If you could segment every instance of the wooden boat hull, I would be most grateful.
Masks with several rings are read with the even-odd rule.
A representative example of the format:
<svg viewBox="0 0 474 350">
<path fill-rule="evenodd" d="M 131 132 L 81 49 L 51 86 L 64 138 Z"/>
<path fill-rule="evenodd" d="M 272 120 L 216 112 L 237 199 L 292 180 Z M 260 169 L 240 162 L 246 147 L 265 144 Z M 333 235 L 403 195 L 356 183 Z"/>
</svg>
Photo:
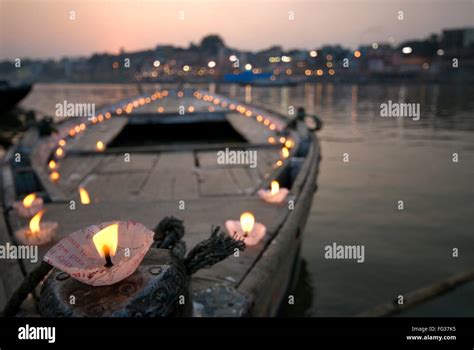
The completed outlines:
<svg viewBox="0 0 474 350">
<path fill-rule="evenodd" d="M 283 130 L 285 122 L 282 116 L 215 95 L 199 93 L 208 99 L 190 98 L 159 100 L 159 106 L 169 111 L 184 105 L 205 111 L 188 115 L 156 113 L 156 104 L 144 105 L 140 113 L 134 112 L 129 116 L 116 113 L 101 125 L 90 124 L 82 136 L 67 138 L 66 156 L 58 159 L 61 178 L 55 182 L 50 181 L 47 164 L 57 147 L 58 140 L 73 131 L 75 121 L 60 127 L 60 135 L 39 139 L 34 130 L 26 134 L 20 145 L 9 151 L 2 169 L 3 208 L 10 208 L 13 202 L 30 192 L 37 192 L 46 199 L 47 220 L 60 222 L 57 240 L 85 226 L 111 220 L 134 220 L 152 229 L 164 216 L 173 216 L 184 220 L 186 231 L 185 239 L 188 250 L 208 236 L 213 225 L 224 227 L 227 219 L 238 219 L 243 211 L 253 211 L 257 220 L 266 226 L 267 233 L 262 241 L 255 246 L 250 246 L 238 256 L 231 256 L 211 268 L 198 271 L 190 280 L 194 316 L 212 317 L 245 316 L 275 316 L 283 303 L 287 302 L 289 289 L 299 254 L 303 233 L 315 190 L 320 157 L 319 143 L 315 134 L 310 135 L 303 153 L 297 153 L 302 141 L 293 130 L 286 137 L 295 141 L 287 159 L 282 156 L 282 144 L 268 141 L 278 135 L 277 130 Z M 237 150 L 253 150 L 258 152 L 258 167 L 253 168 L 248 165 L 218 164 L 215 153 L 222 149 Z M 265 203 L 256 194 L 259 189 L 268 187 L 275 178 L 290 189 L 287 201 L 279 205 Z M 138 146 L 132 138 L 144 136 L 143 125 L 154 135 L 153 129 L 165 136 L 169 130 L 175 130 L 177 123 L 183 123 L 174 143 L 164 142 L 157 136 Z M 18 221 L 10 209 L 5 214 L 5 227 L 0 227 L 3 239 L 11 241 Z M 192 132 L 199 129 L 203 133 L 211 132 L 221 130 L 221 140 L 197 142 Z M 87 188 L 92 198 L 91 205 L 81 205 L 78 196 L 78 186 Z M 36 265 L 25 260 L 20 267 L 29 273 Z M 122 102 L 123 107 L 113 106 L 115 112 L 126 110 L 132 102 Z M 95 147 L 98 139 L 105 144 L 107 149 L 98 152 Z M 14 155 L 20 152 L 24 163 L 17 164 L 13 161 Z M 41 257 L 55 242 L 39 248 Z M 227 129 L 229 125 L 244 138 L 240 139 Z M 15 286 L 23 276 L 18 276 L 16 281 L 5 281 Z M 228 107 L 232 105 L 240 108 L 239 113 Z M 76 202 L 74 210 L 70 209 L 71 200 Z M 128 164 L 124 159 L 127 155 L 132 159 Z M 218 127 L 215 123 L 229 123 Z"/>
</svg>

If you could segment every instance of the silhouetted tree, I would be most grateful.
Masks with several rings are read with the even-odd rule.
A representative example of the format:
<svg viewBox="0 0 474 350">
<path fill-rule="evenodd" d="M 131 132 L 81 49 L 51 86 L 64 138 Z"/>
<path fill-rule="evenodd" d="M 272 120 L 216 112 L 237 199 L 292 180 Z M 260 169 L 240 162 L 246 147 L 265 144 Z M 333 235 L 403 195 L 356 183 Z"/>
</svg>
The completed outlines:
<svg viewBox="0 0 474 350">
<path fill-rule="evenodd" d="M 225 46 L 225 44 L 221 37 L 217 35 L 209 35 L 205 37 L 201 40 L 200 46 L 201 50 L 205 51 L 213 55 L 217 55 L 219 48 L 220 48 Z"/>
</svg>

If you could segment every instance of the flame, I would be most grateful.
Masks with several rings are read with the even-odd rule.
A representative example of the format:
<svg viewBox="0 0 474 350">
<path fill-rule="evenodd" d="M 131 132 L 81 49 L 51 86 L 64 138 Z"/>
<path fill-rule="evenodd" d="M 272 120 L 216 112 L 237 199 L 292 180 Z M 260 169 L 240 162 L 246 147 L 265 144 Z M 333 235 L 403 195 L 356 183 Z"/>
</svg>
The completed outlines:
<svg viewBox="0 0 474 350">
<path fill-rule="evenodd" d="M 255 222 L 255 219 L 252 213 L 248 212 L 244 212 L 241 216 L 240 219 L 240 223 L 245 235 L 249 234 L 252 230 Z"/>
<path fill-rule="evenodd" d="M 57 171 L 53 171 L 50 175 L 50 179 L 55 182 L 55 181 L 59 180 L 60 176 L 58 172 Z"/>
<path fill-rule="evenodd" d="M 31 219 L 29 225 L 30 233 L 31 233 L 35 234 L 40 232 L 40 220 L 44 213 L 44 210 L 41 210 Z"/>
<path fill-rule="evenodd" d="M 275 181 L 275 180 L 271 182 L 271 195 L 276 195 L 279 191 L 279 185 L 278 181 Z"/>
<path fill-rule="evenodd" d="M 85 205 L 90 204 L 90 197 L 87 191 L 82 187 L 80 187 L 79 190 L 81 203 Z"/>
<path fill-rule="evenodd" d="M 48 165 L 50 169 L 55 169 L 57 165 L 55 161 L 54 160 L 50 160 L 50 163 L 49 161 Z"/>
<path fill-rule="evenodd" d="M 106 227 L 100 231 L 95 234 L 92 239 L 96 249 L 101 257 L 104 258 L 106 254 L 110 254 L 110 256 L 114 256 L 116 252 L 118 244 L 118 224 L 113 224 Z"/>
<path fill-rule="evenodd" d="M 284 147 L 282 149 L 282 155 L 284 158 L 288 158 L 290 153 L 289 152 L 288 148 Z"/>
<path fill-rule="evenodd" d="M 57 148 L 56 152 L 55 152 L 58 157 L 61 157 L 64 153 L 63 149 L 59 147 L 60 148 Z"/>
<path fill-rule="evenodd" d="M 97 150 L 101 151 L 105 149 L 105 146 L 103 142 L 102 141 L 98 141 L 96 144 L 96 146 Z"/>
<path fill-rule="evenodd" d="M 285 143 L 286 148 L 290 149 L 290 148 L 294 147 L 292 146 L 294 145 L 292 140 L 288 139 Z"/>
<path fill-rule="evenodd" d="M 63 139 L 62 138 L 59 142 L 59 144 L 62 148 L 63 147 L 66 145 L 66 141 Z"/>
<path fill-rule="evenodd" d="M 32 193 L 28 195 L 23 199 L 23 204 L 25 208 L 30 208 L 36 198 L 36 194 L 34 193 Z"/>
</svg>

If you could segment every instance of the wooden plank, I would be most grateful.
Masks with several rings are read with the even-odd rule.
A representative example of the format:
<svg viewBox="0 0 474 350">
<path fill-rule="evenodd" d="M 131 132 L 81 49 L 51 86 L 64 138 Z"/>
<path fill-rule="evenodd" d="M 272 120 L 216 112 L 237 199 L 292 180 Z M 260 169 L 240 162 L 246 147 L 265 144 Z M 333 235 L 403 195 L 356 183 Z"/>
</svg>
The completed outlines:
<svg viewBox="0 0 474 350">
<path fill-rule="evenodd" d="M 194 168 L 194 156 L 192 152 L 178 152 L 174 153 L 164 153 L 160 154 L 160 158 L 151 171 L 146 181 L 141 190 L 140 198 L 147 200 L 166 200 L 177 199 L 179 200 L 197 198 L 199 197 L 197 178 Z"/>
<path fill-rule="evenodd" d="M 229 169 L 200 169 L 198 173 L 199 181 L 199 192 L 202 197 L 211 196 L 217 196 L 238 194 L 241 193 L 238 185 L 235 181 Z"/>
<path fill-rule="evenodd" d="M 240 190 L 240 193 L 244 193 L 249 194 L 253 192 L 260 182 L 255 180 L 250 174 L 249 169 L 252 169 L 248 167 L 235 167 L 229 169 L 231 175 L 238 186 Z"/>
<path fill-rule="evenodd" d="M 217 161 L 217 152 L 219 151 L 201 151 L 196 153 L 196 155 L 198 163 L 200 168 L 209 168 L 222 167 L 222 165 L 218 164 Z"/>
<path fill-rule="evenodd" d="M 86 184 L 86 188 L 91 197 L 94 201 L 132 200 L 138 196 L 142 187 L 148 176 L 146 172 L 125 172 L 123 173 L 111 173 L 103 174 L 97 173 L 90 176 Z"/>
<path fill-rule="evenodd" d="M 97 170 L 100 173 L 120 172 L 143 171 L 150 171 L 155 165 L 158 159 L 158 155 L 148 154 L 135 154 L 129 151 L 128 156 L 129 161 L 127 162 L 124 160 L 126 159 L 125 155 L 105 155 L 104 160 L 101 165 Z"/>
<path fill-rule="evenodd" d="M 77 191 L 80 183 L 104 160 L 104 157 L 100 155 L 89 155 L 87 156 L 67 156 L 59 162 L 60 166 L 58 171 L 61 176 L 60 180 L 56 184 L 67 196 Z"/>
</svg>

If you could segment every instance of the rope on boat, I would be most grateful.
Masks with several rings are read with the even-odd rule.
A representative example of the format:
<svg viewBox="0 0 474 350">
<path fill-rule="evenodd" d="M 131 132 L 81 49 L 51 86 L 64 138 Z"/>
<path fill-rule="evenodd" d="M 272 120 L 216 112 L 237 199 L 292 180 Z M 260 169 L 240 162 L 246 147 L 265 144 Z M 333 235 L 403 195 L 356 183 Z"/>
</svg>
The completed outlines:
<svg viewBox="0 0 474 350">
<path fill-rule="evenodd" d="M 187 272 L 188 275 L 192 275 L 200 269 L 209 267 L 224 259 L 235 252 L 236 248 L 240 251 L 245 250 L 245 244 L 243 240 L 238 240 L 221 231 L 220 227 L 218 226 L 212 228 L 210 238 L 199 243 L 189 252 L 184 261 Z"/>
<path fill-rule="evenodd" d="M 200 269 L 209 267 L 226 258 L 230 255 L 234 253 L 236 249 L 241 250 L 245 250 L 245 244 L 242 240 L 238 240 L 221 231 L 219 226 L 212 228 L 210 238 L 199 243 L 189 252 L 185 258 L 186 248 L 184 241 L 180 240 L 184 237 L 185 231 L 183 221 L 172 217 L 165 217 L 158 225 L 155 229 L 154 246 L 163 249 L 169 249 L 179 258 L 183 258 L 188 275 L 192 275 Z"/>
</svg>

